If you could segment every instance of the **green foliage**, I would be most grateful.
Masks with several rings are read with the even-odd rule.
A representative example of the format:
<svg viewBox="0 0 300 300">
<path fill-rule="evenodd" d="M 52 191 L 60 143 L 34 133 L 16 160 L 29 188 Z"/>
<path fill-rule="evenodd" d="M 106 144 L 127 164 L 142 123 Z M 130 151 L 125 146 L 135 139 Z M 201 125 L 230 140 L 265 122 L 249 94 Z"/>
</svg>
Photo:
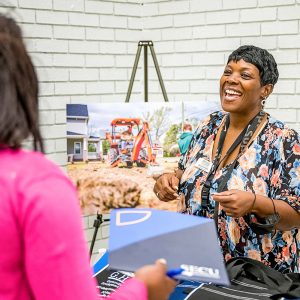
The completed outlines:
<svg viewBox="0 0 300 300">
<path fill-rule="evenodd" d="M 179 132 L 180 128 L 181 127 L 177 124 L 172 124 L 166 134 L 166 136 L 164 140 L 163 148 L 164 152 L 164 156 L 169 157 L 175 157 L 178 151 L 177 146 L 177 136 Z"/>
<path fill-rule="evenodd" d="M 103 155 L 107 155 L 109 148 L 110 150 L 110 145 L 108 141 L 107 140 L 103 140 L 102 143 Z"/>
<path fill-rule="evenodd" d="M 95 143 L 88 143 L 88 152 L 96 152 L 97 150 Z"/>
</svg>

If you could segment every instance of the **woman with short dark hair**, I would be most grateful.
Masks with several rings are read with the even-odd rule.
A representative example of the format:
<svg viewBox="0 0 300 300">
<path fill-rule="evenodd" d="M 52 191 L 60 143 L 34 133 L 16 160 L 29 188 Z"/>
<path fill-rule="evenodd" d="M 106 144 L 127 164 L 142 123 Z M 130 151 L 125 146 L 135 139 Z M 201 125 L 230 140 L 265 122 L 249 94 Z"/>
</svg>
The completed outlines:
<svg viewBox="0 0 300 300">
<path fill-rule="evenodd" d="M 220 81 L 220 97 L 223 110 L 213 113 L 200 123 L 195 132 L 188 151 L 180 162 L 176 174 L 170 173 L 160 176 L 155 185 L 154 190 L 161 201 L 169 201 L 178 197 L 180 210 L 185 213 L 214 218 L 218 229 L 220 243 L 226 261 L 232 257 L 244 256 L 256 259 L 281 272 L 299 272 L 300 224 L 300 141 L 298 133 L 280 121 L 273 118 L 263 110 L 266 101 L 278 79 L 277 65 L 272 55 L 267 51 L 258 47 L 245 45 L 232 52 L 229 57 Z"/>
</svg>

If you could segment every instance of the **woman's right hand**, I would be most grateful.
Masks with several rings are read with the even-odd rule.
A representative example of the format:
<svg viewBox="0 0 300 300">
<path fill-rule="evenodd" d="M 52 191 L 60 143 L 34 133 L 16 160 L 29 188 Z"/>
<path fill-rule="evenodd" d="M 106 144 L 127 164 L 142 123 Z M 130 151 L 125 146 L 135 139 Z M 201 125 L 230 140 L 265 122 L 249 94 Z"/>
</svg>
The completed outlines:
<svg viewBox="0 0 300 300">
<path fill-rule="evenodd" d="M 166 263 L 158 259 L 154 265 L 149 265 L 142 267 L 135 272 L 135 278 L 141 281 L 146 285 L 148 293 L 148 300 L 167 300 L 175 287 L 177 282 L 166 275 L 167 269 Z"/>
<path fill-rule="evenodd" d="M 175 173 L 165 173 L 160 176 L 157 179 L 153 190 L 159 200 L 167 202 L 168 201 L 175 200 L 178 196 L 178 190 L 179 180 L 176 176 Z"/>
</svg>

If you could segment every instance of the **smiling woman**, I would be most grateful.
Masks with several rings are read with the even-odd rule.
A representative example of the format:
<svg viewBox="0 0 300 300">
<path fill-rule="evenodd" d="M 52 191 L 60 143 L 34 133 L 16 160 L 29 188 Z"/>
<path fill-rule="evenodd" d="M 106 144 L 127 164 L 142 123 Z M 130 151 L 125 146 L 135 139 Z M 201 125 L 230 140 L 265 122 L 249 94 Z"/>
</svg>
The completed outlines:
<svg viewBox="0 0 300 300">
<path fill-rule="evenodd" d="M 299 272 L 300 224 L 300 154 L 298 150 L 300 146 L 298 133 L 280 121 L 273 118 L 263 110 L 266 98 L 271 94 L 278 78 L 277 65 L 272 55 L 266 50 L 253 46 L 241 46 L 230 55 L 220 80 L 220 99 L 223 110 L 213 113 L 200 123 L 194 134 L 188 151 L 181 160 L 177 172 L 161 175 L 153 188 L 161 201 L 169 201 L 178 197 L 181 212 L 215 219 L 225 260 L 240 256 L 250 257 L 262 261 L 267 265 L 282 272 Z"/>
</svg>

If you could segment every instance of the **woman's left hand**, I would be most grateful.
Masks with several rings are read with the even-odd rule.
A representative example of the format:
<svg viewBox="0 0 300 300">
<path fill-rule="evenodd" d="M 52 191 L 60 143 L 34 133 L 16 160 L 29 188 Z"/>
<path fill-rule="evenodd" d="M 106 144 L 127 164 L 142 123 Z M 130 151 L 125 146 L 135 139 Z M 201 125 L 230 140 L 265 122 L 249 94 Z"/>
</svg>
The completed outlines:
<svg viewBox="0 0 300 300">
<path fill-rule="evenodd" d="M 253 207 L 255 196 L 252 192 L 249 192 L 237 190 L 228 190 L 230 191 L 219 192 L 221 193 L 216 193 L 212 195 L 213 200 L 218 201 L 228 216 L 235 217 L 235 218 L 244 216 L 245 215 L 250 212 L 250 211 Z"/>
</svg>

